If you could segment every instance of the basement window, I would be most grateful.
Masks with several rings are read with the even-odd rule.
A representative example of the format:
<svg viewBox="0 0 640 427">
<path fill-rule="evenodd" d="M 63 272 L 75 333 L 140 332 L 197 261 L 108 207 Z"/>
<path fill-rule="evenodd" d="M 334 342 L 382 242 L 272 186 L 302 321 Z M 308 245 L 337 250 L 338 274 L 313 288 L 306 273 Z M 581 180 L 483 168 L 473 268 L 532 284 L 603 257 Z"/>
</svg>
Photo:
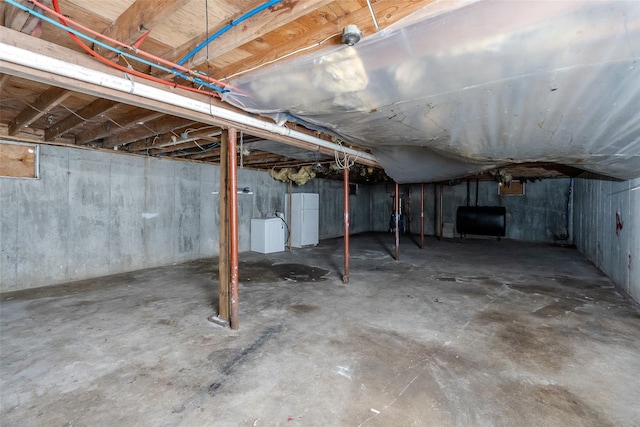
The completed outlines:
<svg viewBox="0 0 640 427">
<path fill-rule="evenodd" d="M 27 144 L 15 142 L 10 142 L 0 141 L 0 177 L 22 178 L 29 179 L 38 179 L 38 174 L 39 146 L 34 144 Z"/>
<path fill-rule="evenodd" d="M 501 196 L 525 196 L 525 183 L 522 181 L 514 180 L 508 185 L 502 183 L 498 183 L 498 194 Z"/>
</svg>

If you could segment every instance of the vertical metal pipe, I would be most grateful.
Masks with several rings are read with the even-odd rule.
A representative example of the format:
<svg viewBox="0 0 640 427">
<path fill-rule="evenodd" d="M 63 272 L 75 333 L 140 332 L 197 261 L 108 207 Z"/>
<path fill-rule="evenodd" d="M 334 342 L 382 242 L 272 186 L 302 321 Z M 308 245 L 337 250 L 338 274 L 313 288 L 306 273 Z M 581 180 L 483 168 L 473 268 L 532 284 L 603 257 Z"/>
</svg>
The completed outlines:
<svg viewBox="0 0 640 427">
<path fill-rule="evenodd" d="M 439 237 L 441 241 L 443 238 L 444 212 L 443 211 L 443 184 L 440 184 L 439 193 Z"/>
<path fill-rule="evenodd" d="M 420 222 L 420 233 L 421 243 L 420 245 L 421 249 L 424 249 L 424 183 L 421 183 L 421 199 Z"/>
<path fill-rule="evenodd" d="M 367 0 L 367 2 L 372 18 L 376 28 L 376 31 L 380 31 L 379 23 L 378 22 L 370 0 Z"/>
<path fill-rule="evenodd" d="M 395 260 L 399 262 L 399 185 L 396 181 L 395 186 L 394 208 L 395 222 Z"/>
<path fill-rule="evenodd" d="M 288 215 L 289 219 L 288 236 L 288 250 L 291 251 L 292 247 L 292 233 L 293 225 L 292 204 L 292 181 L 289 181 L 289 210 Z"/>
<path fill-rule="evenodd" d="M 343 171 L 344 183 L 344 268 L 343 283 L 348 285 L 349 281 L 349 263 L 350 251 L 349 230 L 350 226 L 349 209 L 349 169 L 345 167 Z"/>
<path fill-rule="evenodd" d="M 238 284 L 239 280 L 238 269 L 238 217 L 237 194 L 237 154 L 236 150 L 237 140 L 237 130 L 234 128 L 229 128 L 228 133 L 228 139 L 229 143 L 228 152 L 229 194 L 229 202 L 230 212 L 229 216 L 230 256 L 230 292 L 231 296 L 230 305 L 230 325 L 231 329 L 239 329 L 239 305 Z"/>
</svg>

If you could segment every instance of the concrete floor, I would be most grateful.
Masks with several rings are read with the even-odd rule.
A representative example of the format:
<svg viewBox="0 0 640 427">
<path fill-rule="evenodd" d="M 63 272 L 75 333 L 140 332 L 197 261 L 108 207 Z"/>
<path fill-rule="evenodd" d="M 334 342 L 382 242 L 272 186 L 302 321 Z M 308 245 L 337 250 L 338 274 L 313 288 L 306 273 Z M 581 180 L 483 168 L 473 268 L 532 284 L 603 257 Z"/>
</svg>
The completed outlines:
<svg viewBox="0 0 640 427">
<path fill-rule="evenodd" d="M 386 234 L 372 234 L 353 237 L 351 284 L 341 284 L 342 252 L 341 239 L 322 241 L 319 247 L 272 255 L 241 254 L 241 329 L 237 333 L 207 322 L 217 288 L 215 260 L 204 260 L 0 296 L 1 426 L 137 426 L 333 426 L 640 426 L 640 308 L 617 293 L 610 281 L 573 249 L 502 240 L 427 240 L 427 249 L 419 250 L 409 238 L 403 238 L 400 262 L 391 259 L 392 239 Z"/>
</svg>

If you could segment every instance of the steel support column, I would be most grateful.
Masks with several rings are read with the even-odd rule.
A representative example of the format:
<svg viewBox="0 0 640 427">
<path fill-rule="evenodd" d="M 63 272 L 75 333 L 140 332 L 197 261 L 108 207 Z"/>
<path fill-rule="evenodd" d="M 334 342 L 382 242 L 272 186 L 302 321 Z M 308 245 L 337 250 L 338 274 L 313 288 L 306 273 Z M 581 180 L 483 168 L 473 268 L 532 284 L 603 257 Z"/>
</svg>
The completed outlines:
<svg viewBox="0 0 640 427">
<path fill-rule="evenodd" d="M 395 186 L 394 208 L 395 222 L 395 260 L 399 262 L 399 237 L 400 233 L 399 228 L 399 219 L 400 213 L 399 207 L 400 203 L 399 190 L 399 185 L 396 181 Z"/>
<path fill-rule="evenodd" d="M 421 196 L 420 200 L 421 200 L 420 221 L 420 237 L 421 241 L 420 246 L 421 249 L 424 249 L 424 183 L 421 183 Z"/>
<path fill-rule="evenodd" d="M 344 187 L 344 268 L 343 283 L 347 284 L 349 281 L 350 244 L 349 237 L 350 220 L 349 215 L 349 170 L 346 166 L 343 171 Z"/>
</svg>

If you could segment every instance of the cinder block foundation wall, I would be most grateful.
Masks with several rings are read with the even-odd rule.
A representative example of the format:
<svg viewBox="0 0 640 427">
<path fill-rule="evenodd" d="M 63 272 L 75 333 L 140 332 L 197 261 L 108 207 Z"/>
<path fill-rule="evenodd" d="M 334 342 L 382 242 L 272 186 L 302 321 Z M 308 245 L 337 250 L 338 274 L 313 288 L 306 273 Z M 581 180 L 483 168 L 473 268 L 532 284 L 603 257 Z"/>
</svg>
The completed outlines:
<svg viewBox="0 0 640 427">
<path fill-rule="evenodd" d="M 575 179 L 574 204 L 574 230 L 575 242 L 579 250 L 600 269 L 615 282 L 620 289 L 640 303 L 640 179 L 621 182 L 597 179 L 593 176 Z"/>
<path fill-rule="evenodd" d="M 478 182 L 478 194 L 477 201 L 479 206 L 505 206 L 507 214 L 506 237 L 522 241 L 554 242 L 557 236 L 568 234 L 571 227 L 568 214 L 570 195 L 570 179 L 546 179 L 533 182 L 525 182 L 525 196 L 499 196 L 497 182 L 483 181 Z M 393 204 L 394 185 L 388 184 L 372 187 L 371 210 L 374 221 L 372 229 L 378 231 L 387 231 Z M 404 200 L 405 227 L 412 233 L 420 233 L 420 184 L 400 185 L 400 192 Z M 455 225 L 457 207 L 467 205 L 467 183 L 463 182 L 455 185 L 443 185 L 443 212 L 444 222 Z M 432 184 L 425 184 L 424 209 L 425 234 L 430 235 L 436 234 L 437 215 L 439 203 L 439 186 Z M 472 180 L 469 184 L 469 205 L 476 205 L 476 183 Z"/>
<path fill-rule="evenodd" d="M 0 292 L 37 287 L 180 262 L 217 255 L 219 250 L 218 230 L 219 220 L 219 167 L 212 165 L 43 145 L 40 149 L 40 179 L 0 178 Z M 288 185 L 274 180 L 267 173 L 240 168 L 238 175 L 238 188 L 249 187 L 251 194 L 239 194 L 239 248 L 241 252 L 250 250 L 250 219 L 272 216 L 275 211 L 283 211 Z M 320 238 L 342 236 L 342 183 L 337 181 L 314 180 L 301 187 L 294 186 L 294 191 L 321 193 Z M 352 196 L 354 232 L 369 230 L 368 193 L 361 199 Z M 360 208 L 357 200 L 365 200 Z"/>
</svg>

